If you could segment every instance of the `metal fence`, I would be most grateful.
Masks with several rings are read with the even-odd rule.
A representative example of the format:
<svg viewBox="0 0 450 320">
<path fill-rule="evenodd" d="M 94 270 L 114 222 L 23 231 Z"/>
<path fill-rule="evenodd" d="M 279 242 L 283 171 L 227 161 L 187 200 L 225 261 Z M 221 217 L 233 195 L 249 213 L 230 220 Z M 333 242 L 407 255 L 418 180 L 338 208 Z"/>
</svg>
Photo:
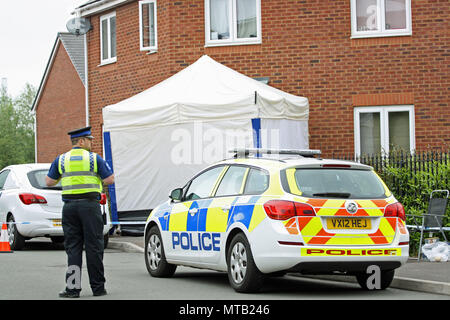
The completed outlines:
<svg viewBox="0 0 450 320">
<path fill-rule="evenodd" d="M 352 154 L 333 154 L 332 159 L 346 160 L 358 162 L 372 166 L 375 170 L 383 179 L 394 194 L 398 197 L 405 196 L 407 191 L 416 197 L 423 197 L 428 196 L 423 194 L 419 188 L 413 188 L 421 184 L 429 186 L 431 190 L 438 189 L 449 189 L 450 181 L 450 175 L 448 169 L 450 162 L 450 151 L 434 151 L 410 153 L 400 151 L 387 154 L 380 154 L 356 156 Z M 405 187 L 404 183 L 410 184 Z"/>
</svg>

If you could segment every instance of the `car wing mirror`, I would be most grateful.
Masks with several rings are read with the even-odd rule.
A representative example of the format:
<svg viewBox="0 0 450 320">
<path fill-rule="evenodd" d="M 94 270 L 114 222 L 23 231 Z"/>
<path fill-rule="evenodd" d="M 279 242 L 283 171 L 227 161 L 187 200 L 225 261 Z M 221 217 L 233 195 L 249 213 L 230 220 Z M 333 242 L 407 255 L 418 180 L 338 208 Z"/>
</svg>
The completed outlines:
<svg viewBox="0 0 450 320">
<path fill-rule="evenodd" d="M 181 201 L 182 198 L 183 190 L 182 188 L 177 188 L 173 190 L 169 196 L 170 199 L 172 199 L 172 201 Z"/>
</svg>

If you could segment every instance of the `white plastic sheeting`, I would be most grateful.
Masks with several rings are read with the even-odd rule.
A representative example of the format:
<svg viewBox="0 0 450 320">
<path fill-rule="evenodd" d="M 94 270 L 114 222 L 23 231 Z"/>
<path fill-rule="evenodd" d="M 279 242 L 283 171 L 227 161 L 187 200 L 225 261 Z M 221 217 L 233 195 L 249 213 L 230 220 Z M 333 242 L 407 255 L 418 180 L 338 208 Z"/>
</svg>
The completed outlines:
<svg viewBox="0 0 450 320">
<path fill-rule="evenodd" d="M 110 133 L 112 161 L 116 178 L 115 193 L 118 212 L 151 209 L 167 199 L 172 188 L 181 187 L 197 172 L 211 163 L 232 156 L 226 151 L 238 147 L 253 147 L 308 148 L 308 122 L 309 107 L 307 98 L 291 95 L 239 73 L 215 61 L 207 56 L 203 56 L 199 60 L 175 75 L 139 94 L 103 109 L 104 131 Z M 258 125 L 255 129 L 255 118 Z"/>
<path fill-rule="evenodd" d="M 118 211 L 129 211 L 151 209 L 167 199 L 172 189 L 184 186 L 188 179 L 193 176 L 208 164 L 231 156 L 230 154 L 226 155 L 226 151 L 235 147 L 253 147 L 251 120 L 239 120 L 231 122 L 190 123 L 140 129 L 117 131 L 111 132 L 111 144 L 115 176 L 116 198 Z"/>
</svg>

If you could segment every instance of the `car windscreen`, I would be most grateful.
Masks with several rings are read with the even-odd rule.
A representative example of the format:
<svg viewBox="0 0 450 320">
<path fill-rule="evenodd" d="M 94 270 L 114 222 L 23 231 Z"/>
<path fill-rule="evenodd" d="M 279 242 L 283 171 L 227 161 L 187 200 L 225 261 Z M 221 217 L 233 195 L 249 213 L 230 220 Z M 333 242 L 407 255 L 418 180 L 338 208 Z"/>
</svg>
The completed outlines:
<svg viewBox="0 0 450 320">
<path fill-rule="evenodd" d="M 49 187 L 46 185 L 45 178 L 49 170 L 43 169 L 41 170 L 30 171 L 27 175 L 30 182 L 33 187 L 39 189 L 41 189 L 62 190 L 61 181 L 58 182 L 55 186 Z"/>
<path fill-rule="evenodd" d="M 333 198 L 374 199 L 386 197 L 386 191 L 380 178 L 372 170 L 344 169 L 314 168 L 315 169 L 300 168 L 296 168 L 293 177 L 298 188 L 302 196 L 308 197 L 327 198 Z"/>
</svg>

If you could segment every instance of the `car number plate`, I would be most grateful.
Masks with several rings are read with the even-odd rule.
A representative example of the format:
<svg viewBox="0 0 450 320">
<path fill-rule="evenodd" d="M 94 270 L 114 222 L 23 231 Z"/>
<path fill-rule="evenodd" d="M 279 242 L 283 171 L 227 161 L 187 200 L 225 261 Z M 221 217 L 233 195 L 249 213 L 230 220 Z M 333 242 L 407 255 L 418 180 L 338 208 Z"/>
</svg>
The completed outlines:
<svg viewBox="0 0 450 320">
<path fill-rule="evenodd" d="M 53 226 L 56 227 L 61 227 L 62 225 L 62 220 L 60 219 L 53 219 L 52 222 L 53 222 Z"/>
<path fill-rule="evenodd" d="M 330 218 L 328 219 L 327 220 L 327 228 L 330 229 L 371 229 L 371 220 L 366 218 Z"/>
</svg>

